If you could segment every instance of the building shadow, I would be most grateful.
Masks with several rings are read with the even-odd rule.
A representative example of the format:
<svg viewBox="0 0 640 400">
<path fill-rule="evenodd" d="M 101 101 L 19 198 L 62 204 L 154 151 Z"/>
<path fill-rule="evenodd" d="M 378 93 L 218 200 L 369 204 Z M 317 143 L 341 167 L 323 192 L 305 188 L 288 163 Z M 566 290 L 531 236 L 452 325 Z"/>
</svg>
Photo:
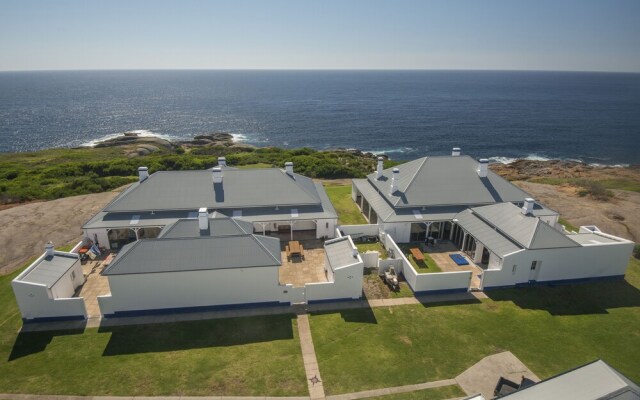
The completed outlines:
<svg viewBox="0 0 640 400">
<path fill-rule="evenodd" d="M 422 306 L 426 308 L 435 307 L 440 307 L 464 305 L 479 304 L 482 302 L 470 293 L 466 293 L 438 294 L 419 294 L 415 296 Z"/>
<path fill-rule="evenodd" d="M 609 309 L 625 307 L 640 307 L 640 290 L 625 280 L 568 285 L 542 286 L 526 287 L 485 291 L 486 296 L 495 301 L 510 301 L 520 308 L 546 311 L 553 315 L 607 314 Z"/>
<path fill-rule="evenodd" d="M 100 326 L 98 333 L 107 333 L 111 335 L 106 347 L 103 352 L 103 356 L 108 356 L 186 350 L 202 348 L 234 346 L 247 344 L 294 339 L 293 326 L 295 315 L 291 314 L 244 317 L 153 324 L 118 326 Z"/>
<path fill-rule="evenodd" d="M 80 325 L 72 329 L 41 331 L 28 331 L 23 328 L 17 336 L 7 361 L 10 362 L 17 359 L 41 352 L 45 350 L 55 337 L 73 335 L 80 335 L 84 333 L 85 327 Z"/>
<path fill-rule="evenodd" d="M 325 310 L 319 309 L 309 311 L 309 315 L 323 315 L 339 313 L 341 317 L 345 322 L 356 323 L 377 324 L 378 322 L 372 309 L 366 302 L 366 298 L 363 294 L 363 300 L 354 300 L 349 302 L 345 302 L 342 307 Z"/>
</svg>

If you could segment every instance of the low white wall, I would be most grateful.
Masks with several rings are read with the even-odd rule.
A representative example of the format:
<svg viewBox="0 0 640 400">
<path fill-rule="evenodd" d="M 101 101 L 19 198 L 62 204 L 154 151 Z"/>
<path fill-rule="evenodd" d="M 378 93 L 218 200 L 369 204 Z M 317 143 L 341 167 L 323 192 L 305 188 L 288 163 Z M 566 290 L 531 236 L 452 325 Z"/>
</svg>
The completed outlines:
<svg viewBox="0 0 640 400">
<path fill-rule="evenodd" d="M 101 309 L 102 314 L 111 314 L 118 311 L 135 311 L 225 305 L 274 302 L 280 302 L 282 298 L 289 298 L 285 293 L 288 287 L 279 285 L 278 267 L 242 268 L 196 271 L 108 276 L 111 293 L 111 299 L 98 300 L 106 307 Z"/>
<path fill-rule="evenodd" d="M 311 283 L 305 284 L 306 298 L 308 302 L 313 302 L 340 299 L 359 299 L 362 295 L 363 271 L 363 264 L 361 260 L 356 263 L 336 270 L 333 275 L 333 282 Z"/>
<path fill-rule="evenodd" d="M 70 253 L 72 253 L 77 254 L 80 248 L 83 247 L 84 243 L 84 240 L 80 240 L 70 251 Z"/>
<path fill-rule="evenodd" d="M 83 298 L 50 298 L 51 294 L 45 286 L 17 281 L 13 281 L 12 286 L 19 308 L 24 319 L 47 318 L 78 317 L 86 318 L 87 314 Z"/>
<path fill-rule="evenodd" d="M 398 259 L 380 259 L 378 262 L 378 274 L 381 275 L 391 267 L 395 267 L 394 268 L 396 272 L 400 272 L 402 270 L 401 265 L 402 267 L 402 260 Z"/>
<path fill-rule="evenodd" d="M 369 251 L 365 253 L 360 253 L 360 257 L 362 258 L 364 264 L 364 268 L 374 268 L 378 267 L 379 253 L 378 251 Z"/>
<path fill-rule="evenodd" d="M 345 235 L 365 235 L 378 236 L 380 227 L 376 224 L 365 224 L 361 225 L 340 225 L 339 228 Z"/>
<path fill-rule="evenodd" d="M 472 277 L 472 271 L 458 271 L 456 272 L 444 272 L 421 274 L 417 274 L 415 286 L 411 288 L 416 292 L 443 291 L 459 291 L 468 290 Z"/>
</svg>

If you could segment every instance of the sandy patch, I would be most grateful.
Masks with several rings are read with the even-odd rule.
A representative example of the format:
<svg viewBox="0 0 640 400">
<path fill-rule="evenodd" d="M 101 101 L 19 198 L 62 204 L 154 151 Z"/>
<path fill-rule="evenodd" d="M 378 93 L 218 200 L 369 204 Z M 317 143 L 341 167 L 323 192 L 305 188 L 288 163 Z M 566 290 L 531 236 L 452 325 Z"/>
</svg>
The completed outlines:
<svg viewBox="0 0 640 400">
<path fill-rule="evenodd" d="M 604 232 L 625 238 L 640 243 L 640 193 L 620 190 L 611 190 L 615 195 L 610 201 L 601 201 L 595 200 L 588 196 L 580 197 L 576 194 L 577 189 L 571 185 L 557 186 L 528 182 L 518 181 L 515 184 L 531 194 L 540 202 L 560 213 L 562 217 L 577 227 L 581 225 L 595 225 Z"/>
<path fill-rule="evenodd" d="M 30 257 L 42 253 L 46 242 L 51 241 L 57 246 L 62 246 L 74 241 L 79 241 L 82 236 L 81 226 L 100 210 L 117 195 L 120 189 L 116 191 L 70 197 L 51 201 L 30 203 L 6 209 L 0 211 L 0 274 L 6 274 L 16 269 Z"/>
</svg>

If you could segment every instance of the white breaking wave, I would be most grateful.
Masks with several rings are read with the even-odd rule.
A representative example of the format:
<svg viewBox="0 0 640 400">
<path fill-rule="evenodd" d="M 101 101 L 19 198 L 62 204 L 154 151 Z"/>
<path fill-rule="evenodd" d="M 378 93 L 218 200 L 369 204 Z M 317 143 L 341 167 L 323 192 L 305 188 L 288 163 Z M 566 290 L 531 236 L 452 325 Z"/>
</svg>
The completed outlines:
<svg viewBox="0 0 640 400">
<path fill-rule="evenodd" d="M 238 133 L 231 133 L 233 142 L 242 142 L 247 141 L 248 137 L 244 134 Z"/>
<path fill-rule="evenodd" d="M 142 129 L 140 130 L 134 130 L 106 135 L 100 138 L 96 139 L 80 144 L 80 147 L 94 147 L 98 144 L 114 138 L 122 137 L 126 133 L 134 133 L 141 137 L 157 137 L 162 139 L 169 140 L 176 139 L 176 137 L 172 137 L 171 135 L 167 135 L 154 132 L 149 130 Z"/>
<path fill-rule="evenodd" d="M 382 149 L 380 150 L 362 150 L 363 152 L 370 153 L 377 155 L 381 154 L 398 153 L 411 153 L 417 151 L 417 149 L 409 147 L 403 147 L 401 148 Z"/>
<path fill-rule="evenodd" d="M 494 156 L 488 158 L 490 162 L 498 163 L 503 164 L 510 164 L 514 162 L 519 160 L 538 161 L 549 161 L 553 160 L 564 161 L 568 161 L 586 164 L 593 167 L 611 167 L 624 168 L 629 166 L 629 164 L 617 164 L 613 165 L 600 163 L 586 163 L 582 160 L 577 158 L 558 158 L 554 159 L 534 154 L 532 154 L 522 158 L 514 157 Z"/>
</svg>

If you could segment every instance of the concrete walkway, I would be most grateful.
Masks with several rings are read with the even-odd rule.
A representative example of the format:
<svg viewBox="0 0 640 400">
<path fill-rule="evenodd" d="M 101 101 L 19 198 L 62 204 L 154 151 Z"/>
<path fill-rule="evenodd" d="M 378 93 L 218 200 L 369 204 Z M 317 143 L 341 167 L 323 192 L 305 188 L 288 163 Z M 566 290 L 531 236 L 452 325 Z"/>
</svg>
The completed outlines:
<svg viewBox="0 0 640 400">
<path fill-rule="evenodd" d="M 299 335 L 304 365 L 310 397 L 313 400 L 325 398 L 324 390 L 319 368 L 314 347 L 310 328 L 309 319 L 307 314 L 298 314 L 297 321 Z"/>
<path fill-rule="evenodd" d="M 433 388 L 455 385 L 458 383 L 453 379 L 446 379 L 448 380 L 443 380 L 418 384 L 408 385 L 396 387 L 384 388 L 352 393 L 336 395 L 326 397 L 327 400 L 349 400 L 358 399 L 395 394 L 404 393 Z"/>
<path fill-rule="evenodd" d="M 487 399 L 494 397 L 494 389 L 500 377 L 504 377 L 516 383 L 520 383 L 523 376 L 537 382 L 541 380 L 530 370 L 514 355 L 510 351 L 500 353 L 496 354 L 484 358 L 454 379 L 458 385 L 469 395 L 480 393 Z"/>
</svg>

